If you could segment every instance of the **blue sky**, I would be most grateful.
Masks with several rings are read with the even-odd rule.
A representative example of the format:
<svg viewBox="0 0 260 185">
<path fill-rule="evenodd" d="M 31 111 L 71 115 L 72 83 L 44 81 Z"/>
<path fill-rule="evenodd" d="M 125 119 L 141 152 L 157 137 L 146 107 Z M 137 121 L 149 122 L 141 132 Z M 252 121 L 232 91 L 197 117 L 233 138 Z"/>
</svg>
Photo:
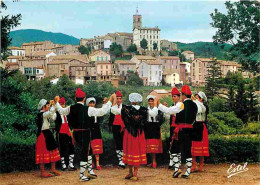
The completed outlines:
<svg viewBox="0 0 260 185">
<path fill-rule="evenodd" d="M 222 12 L 226 12 L 224 1 L 193 1 L 139 1 L 135 0 L 129 1 L 70 1 L 66 0 L 60 1 L 38 1 L 20 0 L 20 2 L 5 1 L 8 8 L 5 13 L 12 14 L 22 13 L 22 18 L 21 25 L 15 28 L 14 30 L 21 29 L 37 29 L 54 32 L 59 32 L 71 35 L 77 38 L 90 38 L 94 36 L 102 35 L 113 32 L 132 32 L 132 20 L 137 6 L 143 20 L 143 26 L 150 27 L 160 26 L 161 31 L 161 39 L 167 39 L 173 41 L 177 41 L 189 43 L 199 41 L 212 41 L 212 37 L 216 31 L 210 26 L 211 18 L 209 14 L 213 12 L 215 8 Z"/>
</svg>

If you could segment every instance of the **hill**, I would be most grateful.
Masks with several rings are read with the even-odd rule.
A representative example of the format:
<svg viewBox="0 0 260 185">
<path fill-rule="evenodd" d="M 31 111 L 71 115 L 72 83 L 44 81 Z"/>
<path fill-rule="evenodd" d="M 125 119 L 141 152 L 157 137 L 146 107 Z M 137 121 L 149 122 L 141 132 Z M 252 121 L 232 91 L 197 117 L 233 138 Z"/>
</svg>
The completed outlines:
<svg viewBox="0 0 260 185">
<path fill-rule="evenodd" d="M 10 32 L 10 36 L 12 39 L 11 47 L 12 46 L 17 46 L 19 47 L 24 43 L 32 42 L 49 40 L 56 44 L 66 44 L 79 45 L 79 39 L 72 36 L 71 36 L 61 33 L 46 32 L 41 30 L 31 29 L 22 29 L 24 30 L 20 30 L 12 31 Z"/>
<path fill-rule="evenodd" d="M 178 44 L 178 49 L 180 49 L 184 51 L 186 50 L 190 50 L 194 52 L 195 53 L 195 57 L 202 57 L 206 58 L 217 57 L 217 59 L 225 59 L 225 55 L 232 45 L 228 44 L 224 44 L 225 47 L 223 48 L 224 47 L 220 45 L 216 45 L 212 42 L 204 42 L 186 43 L 176 42 L 177 46 Z"/>
</svg>

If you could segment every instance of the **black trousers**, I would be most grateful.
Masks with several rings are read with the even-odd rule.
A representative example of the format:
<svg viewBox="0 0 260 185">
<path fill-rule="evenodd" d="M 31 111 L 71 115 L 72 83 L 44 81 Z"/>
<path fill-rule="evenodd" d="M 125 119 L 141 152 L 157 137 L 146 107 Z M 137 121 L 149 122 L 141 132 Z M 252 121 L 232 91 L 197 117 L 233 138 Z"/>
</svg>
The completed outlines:
<svg viewBox="0 0 260 185">
<path fill-rule="evenodd" d="M 123 150 L 123 142 L 124 132 L 120 132 L 121 130 L 121 126 L 119 125 L 113 125 L 112 128 L 113 135 L 116 146 L 116 150 Z"/>
<path fill-rule="evenodd" d="M 192 128 L 183 128 L 183 129 L 179 131 L 178 138 L 178 140 L 173 140 L 172 143 L 171 150 L 170 150 L 172 154 L 181 153 L 182 159 L 192 158 L 191 152 L 192 142 L 191 136 L 192 132 Z M 174 131 L 174 126 L 173 129 Z"/>
<path fill-rule="evenodd" d="M 74 145 L 72 144 L 72 140 L 71 136 L 69 136 L 66 134 L 59 133 L 58 136 L 58 140 L 59 146 L 60 156 L 62 157 L 66 157 L 64 156 L 74 154 Z"/>
<path fill-rule="evenodd" d="M 75 131 L 73 132 L 74 136 L 75 143 L 77 148 L 78 148 L 77 154 L 75 155 L 78 155 L 80 161 L 88 162 L 86 161 L 88 161 L 88 157 L 90 145 L 90 132 L 89 130 L 86 130 L 82 131 Z"/>
</svg>

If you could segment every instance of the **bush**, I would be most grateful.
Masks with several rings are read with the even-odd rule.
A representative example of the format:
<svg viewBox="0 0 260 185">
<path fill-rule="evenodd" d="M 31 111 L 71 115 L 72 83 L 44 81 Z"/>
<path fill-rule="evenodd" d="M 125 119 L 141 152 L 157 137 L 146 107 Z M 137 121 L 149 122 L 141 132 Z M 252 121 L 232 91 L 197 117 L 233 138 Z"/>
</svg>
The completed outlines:
<svg viewBox="0 0 260 185">
<path fill-rule="evenodd" d="M 260 126 L 259 122 L 254 122 L 252 123 L 248 123 L 246 127 L 244 128 L 243 129 L 243 130 L 245 133 L 258 134 L 260 130 Z"/>
<path fill-rule="evenodd" d="M 234 112 L 215 112 L 211 114 L 219 120 L 223 120 L 225 125 L 226 125 L 233 128 L 240 129 L 238 130 L 242 129 L 243 125 L 243 123 L 241 119 L 237 118 Z"/>
<path fill-rule="evenodd" d="M 210 155 L 207 159 L 207 162 L 211 163 L 228 162 L 259 162 L 259 157 L 258 155 L 260 151 L 259 148 L 259 138 L 257 137 L 251 137 L 245 136 L 247 137 L 235 136 L 224 137 L 222 136 L 209 136 L 209 150 Z"/>
<path fill-rule="evenodd" d="M 211 114 L 208 115 L 208 119 L 207 126 L 209 135 L 210 134 L 219 134 L 223 135 L 234 134 L 237 132 L 235 128 L 229 127 L 227 124 L 226 126 L 224 120 L 220 120 L 216 117 L 215 117 Z"/>
<path fill-rule="evenodd" d="M 210 112 L 225 112 L 226 110 L 226 100 L 222 99 L 223 98 L 214 97 L 213 100 L 209 100 L 209 108 Z"/>
</svg>

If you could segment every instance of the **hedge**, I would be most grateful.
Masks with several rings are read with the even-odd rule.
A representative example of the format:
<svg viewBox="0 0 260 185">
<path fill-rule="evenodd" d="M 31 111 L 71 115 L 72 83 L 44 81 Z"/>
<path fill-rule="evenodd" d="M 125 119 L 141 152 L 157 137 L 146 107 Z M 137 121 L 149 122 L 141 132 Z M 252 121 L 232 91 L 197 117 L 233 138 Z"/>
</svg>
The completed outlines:
<svg viewBox="0 0 260 185">
<path fill-rule="evenodd" d="M 210 135 L 209 140 L 210 157 L 205 158 L 207 163 L 234 162 L 259 162 L 259 135 L 255 136 L 226 136 L 228 137 L 220 136 L 216 136 Z M 24 171 L 29 170 L 38 169 L 38 165 L 35 165 L 35 145 L 36 137 L 34 136 L 24 139 L 17 138 L 8 136 L 2 136 L 1 149 L 1 160 L 0 165 L 1 173 L 5 172 L 18 171 Z M 113 142 L 112 134 L 107 132 L 103 133 L 104 147 L 104 154 L 100 156 L 100 161 L 101 165 L 105 165 L 112 164 L 116 165 L 118 162 L 116 157 L 114 141 Z M 163 141 L 164 153 L 157 156 L 158 165 L 167 165 L 169 161 L 168 149 L 169 145 L 167 140 Z M 78 159 L 76 158 L 74 163 L 78 164 Z M 150 161 L 150 157 L 148 155 L 148 162 Z M 60 165 L 58 162 L 58 168 Z"/>
</svg>

